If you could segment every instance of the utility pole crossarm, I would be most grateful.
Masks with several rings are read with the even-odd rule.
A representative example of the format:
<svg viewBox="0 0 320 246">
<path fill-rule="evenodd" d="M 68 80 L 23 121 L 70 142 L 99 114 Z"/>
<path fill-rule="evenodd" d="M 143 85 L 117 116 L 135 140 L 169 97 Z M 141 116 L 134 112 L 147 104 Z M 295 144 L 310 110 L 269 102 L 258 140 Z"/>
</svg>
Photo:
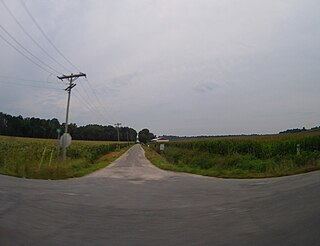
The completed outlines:
<svg viewBox="0 0 320 246">
<path fill-rule="evenodd" d="M 76 86 L 76 84 L 72 84 L 68 86 L 65 90 L 65 91 L 69 91 L 70 90 Z"/>
<path fill-rule="evenodd" d="M 73 74 L 69 75 L 57 76 L 57 78 L 61 80 L 66 79 L 75 78 L 82 77 L 86 77 L 86 74 L 82 73 L 78 73 L 80 74 Z"/>
</svg>

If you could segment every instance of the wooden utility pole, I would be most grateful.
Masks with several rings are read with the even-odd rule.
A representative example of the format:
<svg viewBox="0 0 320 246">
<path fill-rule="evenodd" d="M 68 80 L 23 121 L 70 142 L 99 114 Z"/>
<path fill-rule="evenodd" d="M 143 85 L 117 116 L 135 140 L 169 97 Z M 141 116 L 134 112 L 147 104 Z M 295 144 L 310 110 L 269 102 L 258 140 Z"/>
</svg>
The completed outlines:
<svg viewBox="0 0 320 246">
<path fill-rule="evenodd" d="M 127 138 L 128 146 L 130 144 L 129 141 L 129 127 L 127 130 Z"/>
<path fill-rule="evenodd" d="M 121 123 L 116 123 L 115 125 L 117 130 L 118 140 L 118 144 L 117 148 L 120 149 L 120 143 L 119 145 L 120 139 L 119 128 L 121 125 Z"/>
<path fill-rule="evenodd" d="M 82 73 L 77 74 L 65 75 L 58 77 L 57 75 L 58 79 L 62 80 L 67 79 L 69 82 L 69 86 L 64 90 L 68 92 L 67 107 L 66 111 L 65 130 L 65 134 L 69 133 L 68 132 L 68 119 L 70 102 L 71 90 L 77 85 L 74 83 L 73 82 L 80 77 L 86 77 L 86 74 Z M 63 162 L 66 162 L 66 143 L 63 143 Z M 66 141 L 66 134 L 64 138 Z"/>
</svg>

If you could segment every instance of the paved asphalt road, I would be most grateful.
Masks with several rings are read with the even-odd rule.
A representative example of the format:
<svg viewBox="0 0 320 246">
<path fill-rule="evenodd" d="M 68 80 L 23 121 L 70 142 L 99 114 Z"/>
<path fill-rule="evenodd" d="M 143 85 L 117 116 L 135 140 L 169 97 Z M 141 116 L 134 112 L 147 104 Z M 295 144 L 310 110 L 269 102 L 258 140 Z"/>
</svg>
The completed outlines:
<svg viewBox="0 0 320 246">
<path fill-rule="evenodd" d="M 154 245 L 320 245 L 320 172 L 316 172 L 288 177 L 254 180 L 228 180 L 167 172 L 155 168 L 145 159 L 142 148 L 136 145 L 110 166 L 87 177 L 60 181 L 28 180 L 4 176 L 0 176 L 0 245 Z"/>
</svg>

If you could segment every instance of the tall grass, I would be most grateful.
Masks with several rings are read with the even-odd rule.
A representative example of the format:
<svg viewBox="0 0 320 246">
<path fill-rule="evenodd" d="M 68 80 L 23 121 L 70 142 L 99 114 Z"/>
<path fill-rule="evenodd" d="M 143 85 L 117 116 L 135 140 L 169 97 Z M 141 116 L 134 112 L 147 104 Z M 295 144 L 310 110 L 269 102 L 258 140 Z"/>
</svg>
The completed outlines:
<svg viewBox="0 0 320 246">
<path fill-rule="evenodd" d="M 171 170 L 184 170 L 207 175 L 226 177 L 263 177 L 287 175 L 297 173 L 313 170 L 320 169 L 320 136 L 318 130 L 312 134 L 309 133 L 304 135 L 300 134 L 275 135 L 271 136 L 243 138 L 224 138 L 206 140 L 186 141 L 181 141 L 166 143 L 165 150 L 160 152 L 159 145 L 154 145 L 153 148 L 167 160 L 171 165 Z M 298 145 L 300 146 L 300 151 L 296 150 Z"/>
<path fill-rule="evenodd" d="M 81 170 L 91 168 L 98 161 L 100 157 L 117 149 L 117 143 L 113 142 L 81 141 L 75 141 L 67 148 L 67 163 L 62 163 L 61 157 L 57 157 L 57 151 L 62 152 L 60 147 L 57 149 L 57 140 L 35 139 L 12 137 L 8 137 L 0 136 L 0 173 L 14 176 L 30 178 L 57 179 L 76 176 Z M 127 146 L 127 144 L 119 144 L 122 149 Z"/>
</svg>

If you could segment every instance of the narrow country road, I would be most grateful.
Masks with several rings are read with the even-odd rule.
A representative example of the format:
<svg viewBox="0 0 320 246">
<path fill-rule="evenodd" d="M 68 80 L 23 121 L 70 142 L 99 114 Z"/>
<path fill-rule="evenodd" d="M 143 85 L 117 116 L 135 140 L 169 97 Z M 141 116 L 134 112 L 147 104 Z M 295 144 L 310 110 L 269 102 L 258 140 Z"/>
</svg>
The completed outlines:
<svg viewBox="0 0 320 246">
<path fill-rule="evenodd" d="M 288 177 L 253 180 L 228 180 L 162 171 L 151 165 L 146 159 L 140 145 L 135 145 L 124 155 L 108 167 L 86 177 L 61 181 L 29 180 L 0 175 L 0 245 L 130 245 L 265 245 L 320 245 L 320 172 L 316 172 Z"/>
</svg>

